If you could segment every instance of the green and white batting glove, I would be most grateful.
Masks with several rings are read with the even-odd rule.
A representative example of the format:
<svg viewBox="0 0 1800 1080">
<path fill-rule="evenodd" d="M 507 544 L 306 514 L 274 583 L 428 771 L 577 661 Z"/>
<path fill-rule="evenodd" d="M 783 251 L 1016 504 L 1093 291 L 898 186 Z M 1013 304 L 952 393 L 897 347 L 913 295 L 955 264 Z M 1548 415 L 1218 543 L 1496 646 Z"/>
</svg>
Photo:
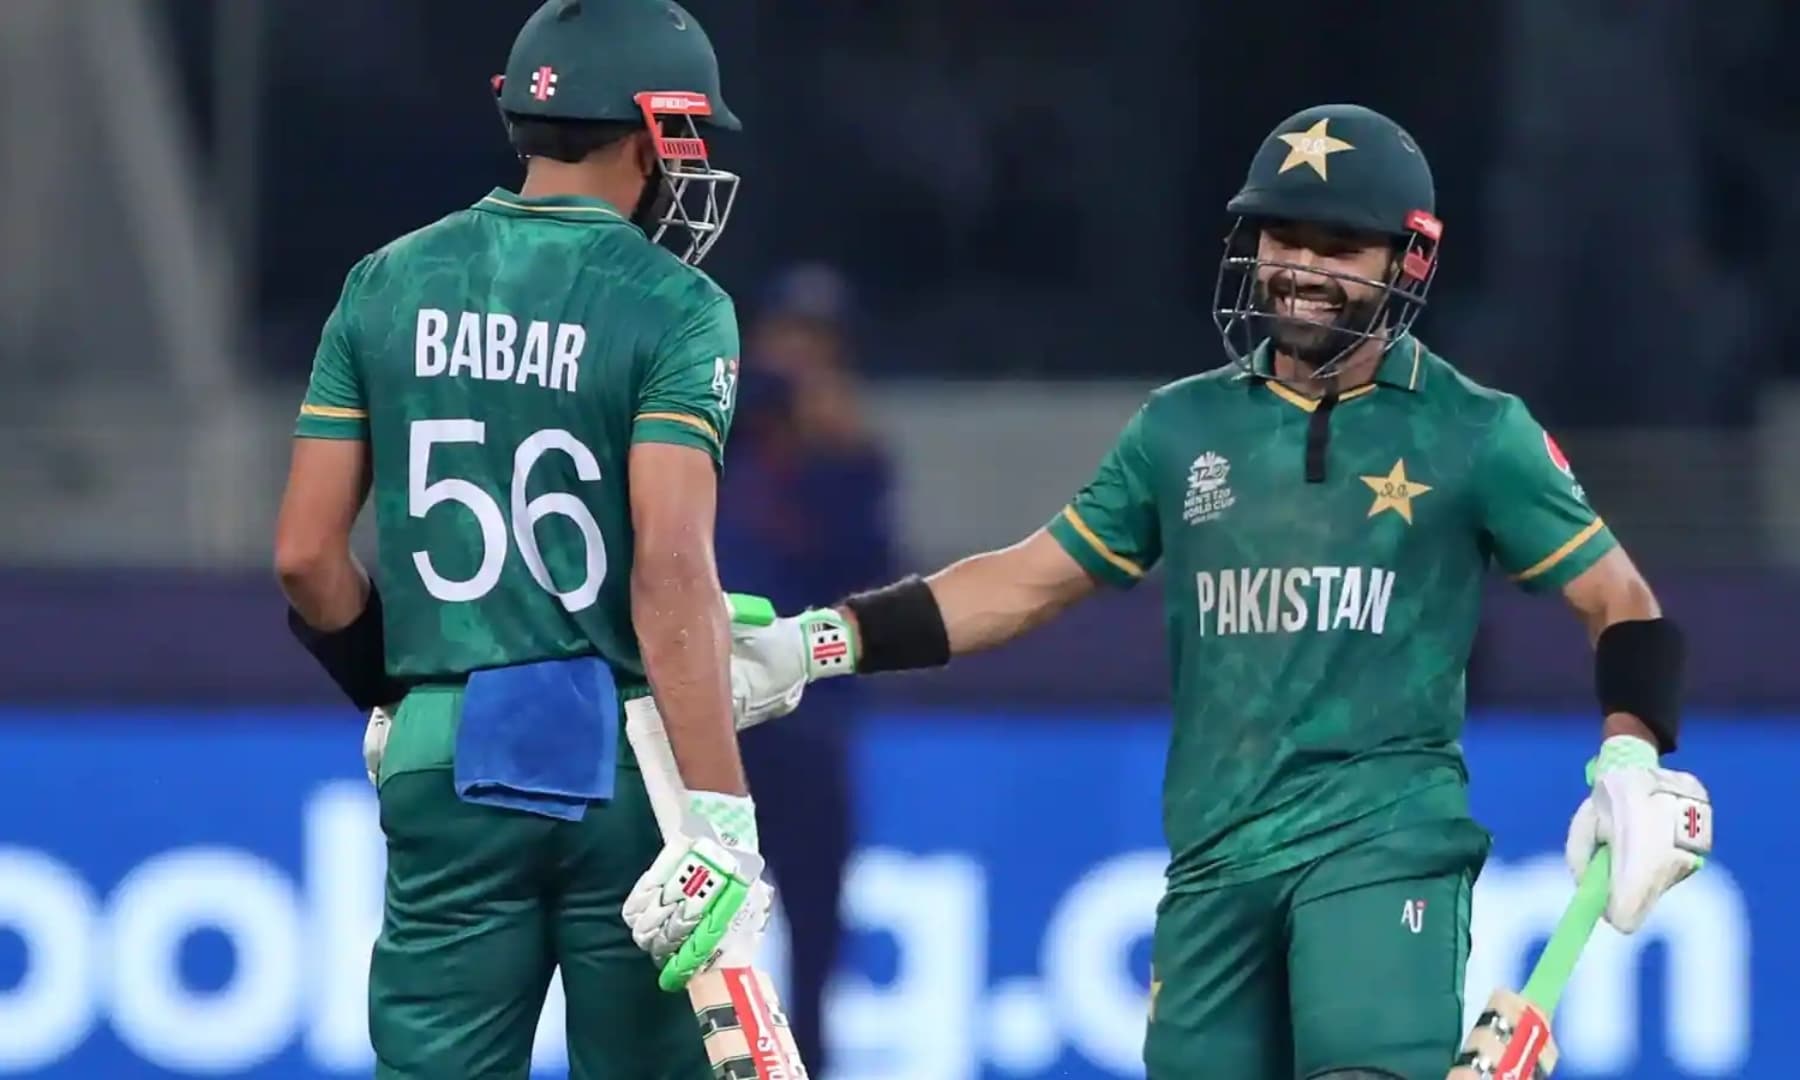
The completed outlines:
<svg viewBox="0 0 1800 1080">
<path fill-rule="evenodd" d="M 752 949 L 767 923 L 772 900 L 771 888 L 761 880 L 764 863 L 758 851 L 754 803 L 749 797 L 692 791 L 681 834 L 666 838 L 662 853 L 635 885 L 622 910 L 635 942 L 660 966 L 659 986 L 673 992 L 715 964 L 728 947 L 737 950 L 747 941 Z"/>
<path fill-rule="evenodd" d="M 1643 925 L 1658 898 L 1701 867 L 1713 844 L 1712 808 L 1706 787 L 1693 774 L 1661 768 L 1657 751 L 1649 742 L 1630 736 L 1612 736 L 1603 742 L 1600 753 L 1587 767 L 1592 790 L 1574 815 L 1566 841 L 1565 858 L 1578 881 L 1597 848 L 1604 845 L 1612 850 L 1606 921 L 1622 933 L 1632 933 Z"/>
<path fill-rule="evenodd" d="M 858 650 L 853 629 L 842 614 L 833 609 L 809 609 L 791 617 L 778 617 L 766 598 L 733 593 L 726 596 L 732 613 L 732 652 L 731 675 L 734 713 L 739 730 L 787 715 L 798 706 L 807 684 L 819 679 L 856 673 Z"/>
</svg>

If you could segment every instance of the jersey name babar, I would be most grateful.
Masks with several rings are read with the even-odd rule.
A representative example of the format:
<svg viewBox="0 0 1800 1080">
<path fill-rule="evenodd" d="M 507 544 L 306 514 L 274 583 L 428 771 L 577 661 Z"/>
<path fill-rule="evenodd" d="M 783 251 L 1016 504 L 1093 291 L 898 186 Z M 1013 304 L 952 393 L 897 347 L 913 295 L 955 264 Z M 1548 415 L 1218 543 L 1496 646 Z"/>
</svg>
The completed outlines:
<svg viewBox="0 0 1800 1080">
<path fill-rule="evenodd" d="M 353 266 L 323 330 L 295 431 L 300 437 L 364 440 L 376 465 L 370 501 L 376 514 L 387 668 L 408 681 L 451 680 L 475 670 L 597 653 L 607 660 L 622 691 L 645 687 L 630 590 L 635 543 L 627 478 L 634 447 L 651 443 L 690 448 L 720 464 L 733 417 L 734 395 L 720 392 L 720 365 L 742 352 L 732 302 L 715 282 L 658 245 L 602 200 L 573 196 L 525 197 L 497 188 L 467 207 L 385 245 Z"/>
<path fill-rule="evenodd" d="M 415 339 L 415 375 L 422 378 L 445 376 L 507 382 L 571 392 L 577 389 L 580 361 L 586 345 L 587 331 L 581 324 L 534 320 L 523 322 L 508 314 L 464 311 L 453 314 L 433 307 L 418 310 Z"/>
</svg>

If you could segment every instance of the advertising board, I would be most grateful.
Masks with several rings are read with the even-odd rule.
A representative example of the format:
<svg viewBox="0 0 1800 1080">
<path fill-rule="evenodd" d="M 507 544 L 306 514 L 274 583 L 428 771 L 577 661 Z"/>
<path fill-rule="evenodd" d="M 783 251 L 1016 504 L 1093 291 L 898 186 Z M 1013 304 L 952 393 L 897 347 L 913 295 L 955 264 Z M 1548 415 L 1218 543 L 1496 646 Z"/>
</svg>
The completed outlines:
<svg viewBox="0 0 1800 1080">
<path fill-rule="evenodd" d="M 280 1080 L 369 1075 L 364 992 L 369 944 L 379 924 L 383 855 L 373 792 L 360 774 L 359 728 L 337 711 L 0 713 L 0 1073 L 48 1078 L 249 1076 Z M 873 716 L 857 741 L 860 840 L 843 901 L 851 935 L 828 1005 L 841 1080 L 942 1080 L 1057 1077 L 1084 1080 L 1139 1075 L 1151 922 L 1163 872 L 1158 787 L 1165 726 L 1154 714 L 932 712 Z M 1697 716 L 1679 762 L 1707 779 L 1722 817 L 1716 859 L 1668 896 L 1647 928 L 1629 939 L 1602 928 L 1584 957 L 1557 1023 L 1565 1058 L 1557 1076 L 1646 1080 L 1785 1075 L 1782 1023 L 1800 1015 L 1800 930 L 1775 907 L 1800 881 L 1778 806 L 1800 754 L 1800 723 Z M 1497 983 L 1517 984 L 1572 888 L 1559 849 L 1596 727 L 1587 716 L 1479 716 L 1468 737 L 1477 815 L 1496 835 L 1495 852 L 1477 887 L 1468 982 L 1471 1011 Z M 541 1074 L 561 1074 L 562 999 L 554 990 L 539 1033 Z M 784 937 L 794 932 L 778 919 L 766 950 L 779 978 Z"/>
</svg>

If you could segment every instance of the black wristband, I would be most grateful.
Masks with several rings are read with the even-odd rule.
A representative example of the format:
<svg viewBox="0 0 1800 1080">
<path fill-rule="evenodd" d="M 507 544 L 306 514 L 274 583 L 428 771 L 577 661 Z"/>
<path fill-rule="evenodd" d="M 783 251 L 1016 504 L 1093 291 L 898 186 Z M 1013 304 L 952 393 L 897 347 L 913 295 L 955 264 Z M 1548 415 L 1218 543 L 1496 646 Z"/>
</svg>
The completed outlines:
<svg viewBox="0 0 1800 1080">
<path fill-rule="evenodd" d="M 1657 738 L 1659 753 L 1669 753 L 1677 748 L 1680 719 L 1680 708 L 1685 649 L 1683 634 L 1671 620 L 1659 618 L 1614 623 L 1601 632 L 1595 646 L 1595 682 L 1597 697 L 1604 714 L 1627 713 L 1641 720 Z"/>
<path fill-rule="evenodd" d="M 915 574 L 887 586 L 847 597 L 841 604 L 856 617 L 859 650 L 857 671 L 862 674 L 943 666 L 952 658 L 947 629 L 931 588 Z"/>
<path fill-rule="evenodd" d="M 363 611 L 348 625 L 336 631 L 326 632 L 312 628 L 290 605 L 287 618 L 289 629 L 357 708 L 364 710 L 393 704 L 405 695 L 407 685 L 386 672 L 382 604 L 372 582 L 368 601 Z"/>
</svg>

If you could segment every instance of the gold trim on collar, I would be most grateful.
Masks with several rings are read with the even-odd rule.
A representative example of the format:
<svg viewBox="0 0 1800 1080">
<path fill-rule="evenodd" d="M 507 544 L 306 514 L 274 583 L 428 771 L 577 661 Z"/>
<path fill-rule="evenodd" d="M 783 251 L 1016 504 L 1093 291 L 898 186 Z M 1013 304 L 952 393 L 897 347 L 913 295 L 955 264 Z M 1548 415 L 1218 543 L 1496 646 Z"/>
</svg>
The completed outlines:
<svg viewBox="0 0 1800 1080">
<path fill-rule="evenodd" d="M 1320 400 L 1307 397 L 1283 383 L 1270 379 L 1265 379 L 1264 384 L 1274 393 L 1283 400 L 1306 412 L 1311 413 L 1317 409 Z M 1378 388 L 1376 383 L 1368 383 L 1351 389 L 1338 397 L 1340 403 L 1368 394 Z"/>
<path fill-rule="evenodd" d="M 514 210 L 536 213 L 554 214 L 559 213 L 592 213 L 624 221 L 623 215 L 608 207 L 596 206 L 561 205 L 545 206 L 534 205 L 511 201 L 490 194 L 481 198 L 480 203 L 491 203 Z"/>
</svg>

